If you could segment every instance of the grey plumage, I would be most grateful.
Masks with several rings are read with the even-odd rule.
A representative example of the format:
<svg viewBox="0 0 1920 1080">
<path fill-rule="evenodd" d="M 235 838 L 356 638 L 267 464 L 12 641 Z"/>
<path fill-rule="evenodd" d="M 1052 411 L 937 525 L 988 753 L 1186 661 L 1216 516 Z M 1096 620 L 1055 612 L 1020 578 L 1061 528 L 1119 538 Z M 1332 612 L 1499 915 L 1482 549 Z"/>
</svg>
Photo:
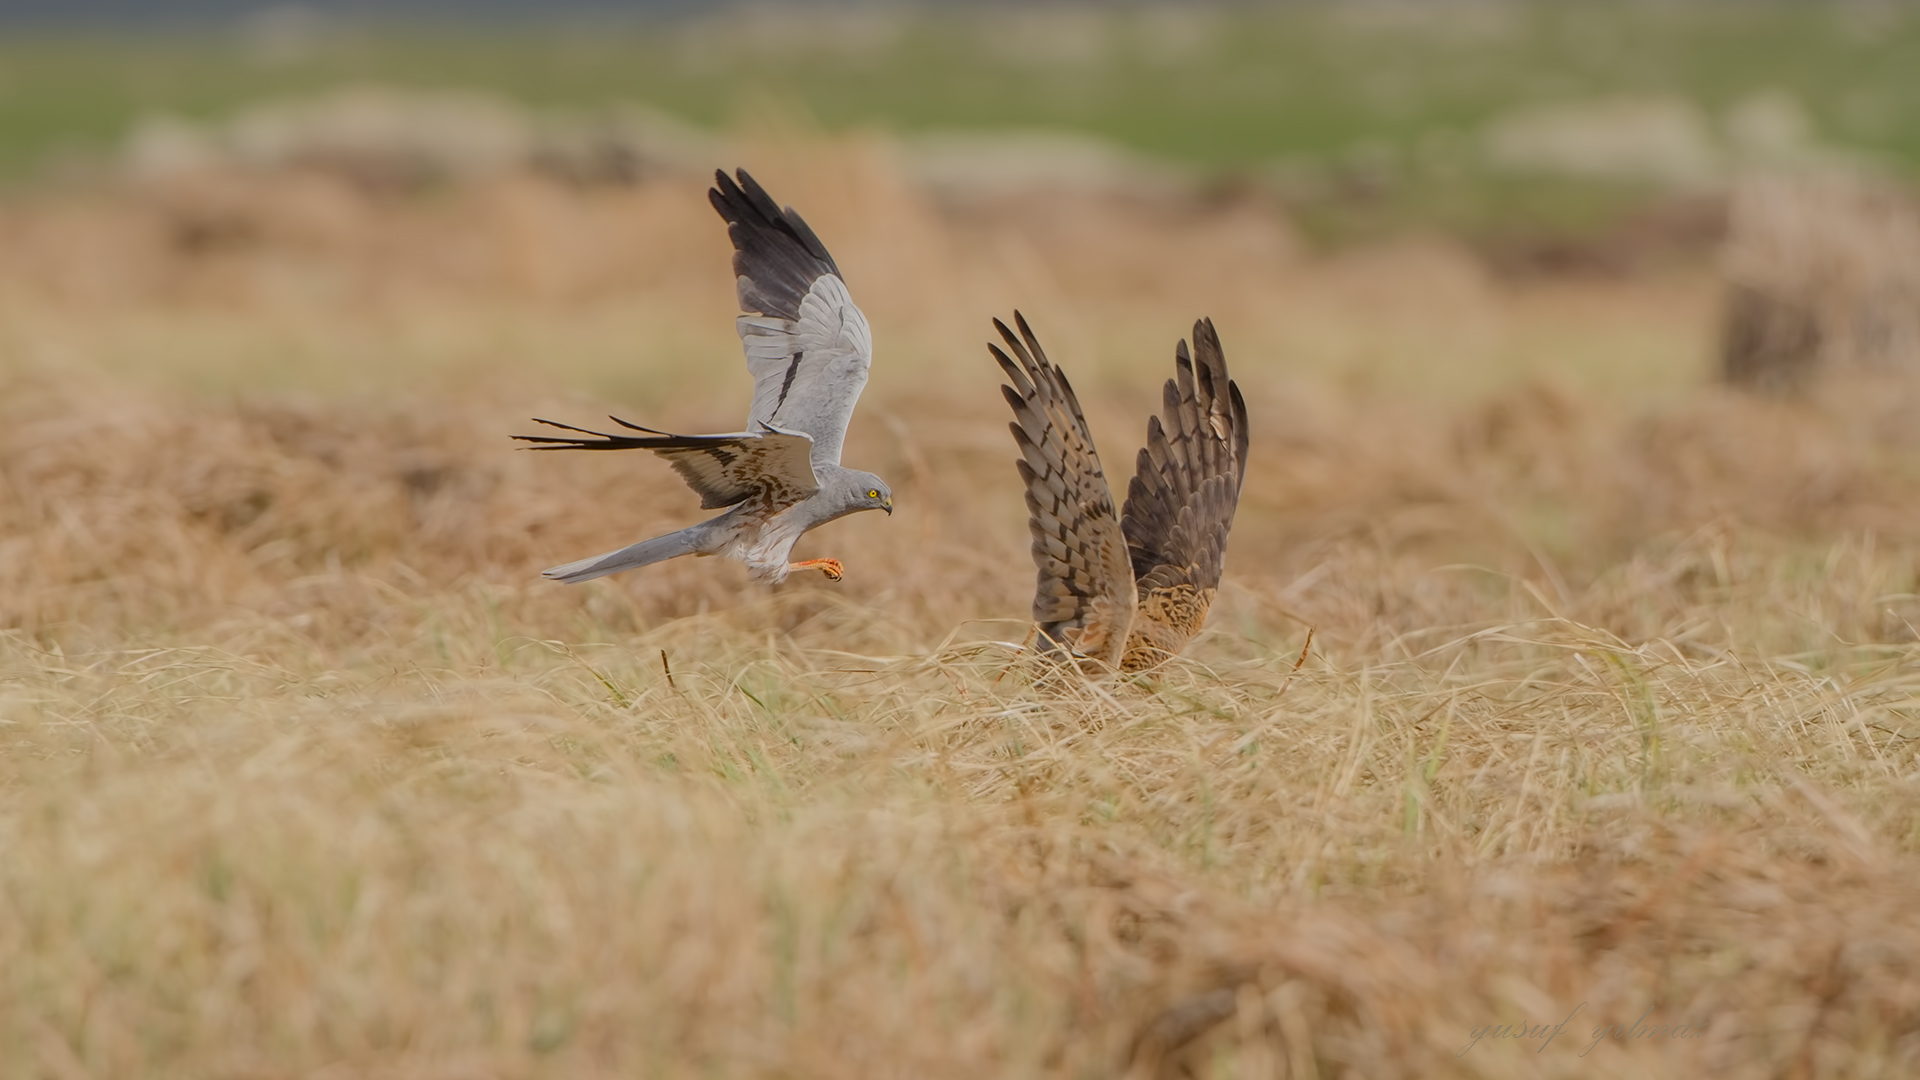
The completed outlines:
<svg viewBox="0 0 1920 1080">
<path fill-rule="evenodd" d="M 850 297 L 836 264 L 813 232 L 791 207 L 782 210 L 743 169 L 736 181 L 719 171 L 709 200 L 728 225 L 741 314 L 735 322 L 756 387 L 745 432 L 684 437 L 613 419 L 616 424 L 638 434 L 610 434 L 545 420 L 535 421 L 576 434 L 513 436 L 537 449 L 646 449 L 666 459 L 710 509 L 732 508 L 711 520 L 607 554 L 551 568 L 544 576 L 574 583 L 684 555 L 721 555 L 746 563 L 753 579 L 776 584 L 798 567 L 818 568 L 837 581 L 841 564 L 830 558 L 789 565 L 788 554 L 801 535 L 822 524 L 861 510 L 892 510 L 891 489 L 874 475 L 839 465 L 846 429 L 870 368 L 872 345 L 867 322 Z"/>
<path fill-rule="evenodd" d="M 579 583 L 623 570 L 635 568 L 698 552 L 711 533 L 711 522 L 694 526 L 637 543 L 611 553 L 596 556 L 552 568 L 545 571 L 543 576 L 565 583 Z"/>
<path fill-rule="evenodd" d="M 838 465 L 845 431 L 868 376 L 872 347 L 868 323 L 852 300 L 835 263 L 809 227 L 789 208 L 783 212 L 743 169 L 736 184 L 721 172 L 708 198 L 729 225 L 738 300 L 744 314 L 735 321 L 756 386 L 747 426 L 750 431 L 761 425 L 804 432 L 814 439 L 813 462 Z"/>
</svg>

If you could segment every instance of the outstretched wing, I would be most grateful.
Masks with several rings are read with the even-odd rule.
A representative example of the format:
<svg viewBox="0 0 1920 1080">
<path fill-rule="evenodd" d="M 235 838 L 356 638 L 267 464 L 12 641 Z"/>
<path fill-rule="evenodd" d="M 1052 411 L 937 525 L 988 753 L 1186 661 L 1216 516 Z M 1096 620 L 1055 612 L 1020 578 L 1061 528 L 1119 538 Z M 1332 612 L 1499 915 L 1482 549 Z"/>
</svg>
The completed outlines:
<svg viewBox="0 0 1920 1080">
<path fill-rule="evenodd" d="M 851 413 L 868 377 L 872 348 L 868 323 L 853 302 L 836 264 L 816 236 L 792 208 L 782 210 L 743 169 L 736 182 L 719 171 L 709 200 L 726 221 L 735 252 L 733 263 L 742 315 L 736 321 L 755 386 L 748 428 L 763 424 L 810 435 L 814 462 L 837 465 Z"/>
<path fill-rule="evenodd" d="M 1046 638 L 1112 667 L 1119 662 L 1133 616 L 1134 585 L 1125 542 L 1110 491 L 1076 397 L 1063 372 L 1049 362 L 1026 321 L 1016 312 L 1019 337 L 997 319 L 993 322 L 1018 363 L 996 345 L 988 347 L 1011 383 L 1002 390 L 1016 417 L 1011 429 L 1023 457 L 1016 463 L 1027 493 L 1033 558 L 1038 571 L 1033 616 Z"/>
<path fill-rule="evenodd" d="M 736 505 L 757 492 L 767 492 L 776 506 L 791 505 L 816 493 L 820 487 L 811 467 L 811 441 L 803 434 L 764 428 L 760 431 L 719 435 L 682 436 L 659 432 L 610 417 L 616 423 L 643 436 L 609 434 L 536 418 L 535 422 L 580 434 L 573 437 L 513 435 L 540 450 L 580 449 L 585 450 L 647 449 L 667 460 L 702 500 L 702 508 L 711 509 Z"/>
<path fill-rule="evenodd" d="M 1222 575 L 1225 549 L 1246 467 L 1248 433 L 1245 401 L 1228 374 L 1223 352 L 1211 320 L 1202 319 L 1193 326 L 1194 353 L 1190 358 L 1185 340 L 1176 349 L 1176 377 L 1165 384 L 1162 415 L 1149 420 L 1146 446 L 1139 453 L 1121 519 L 1138 594 L 1137 610 L 1123 665 L 1130 670 L 1151 665 L 1178 651 L 1200 630 Z"/>
</svg>

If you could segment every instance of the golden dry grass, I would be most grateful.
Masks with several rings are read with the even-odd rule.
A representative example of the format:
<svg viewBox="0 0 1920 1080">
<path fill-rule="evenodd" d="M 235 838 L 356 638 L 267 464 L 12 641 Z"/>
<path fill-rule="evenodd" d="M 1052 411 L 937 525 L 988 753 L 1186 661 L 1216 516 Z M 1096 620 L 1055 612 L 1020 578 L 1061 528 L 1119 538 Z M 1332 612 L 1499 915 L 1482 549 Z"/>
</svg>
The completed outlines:
<svg viewBox="0 0 1920 1080">
<path fill-rule="evenodd" d="M 668 427 L 728 430 L 744 401 L 724 243 L 696 178 L 594 193 L 514 180 L 396 200 L 312 178 L 226 179 L 13 201 L 0 224 L 0 1059 L 9 1077 L 1255 1076 L 1895 1076 L 1920 1061 L 1920 783 L 1920 456 L 1898 387 L 1838 388 L 1811 403 L 1760 402 L 1709 389 L 1714 284 L 1687 271 L 1625 281 L 1497 283 L 1440 240 L 1314 259 L 1261 204 L 1022 203 L 942 211 L 901 180 L 883 144 L 768 140 L 742 157 L 828 239 L 874 323 L 881 351 L 848 457 L 893 479 L 899 514 L 850 518 L 809 537 L 801 552 L 845 558 L 849 580 L 754 588 L 735 566 L 689 560 L 570 589 L 539 581 L 537 569 L 692 520 L 694 500 L 652 460 L 515 453 L 505 438 L 534 414 L 584 421 L 609 408 Z M 1175 340 L 1198 314 L 1215 317 L 1255 418 L 1253 456 L 1221 604 L 1193 655 L 1147 680 L 1039 690 L 1014 658 L 1032 578 L 985 320 L 1019 305 L 1075 378 L 1115 473 L 1128 461 Z M 1699 1037 L 1596 1039 L 1595 1026 L 1640 1021 Z M 1487 1025 L 1562 1023 L 1563 1035 L 1500 1039 Z"/>
<path fill-rule="evenodd" d="M 1729 283 L 1721 370 L 1729 382 L 1776 391 L 1792 391 L 1826 372 L 1854 370 L 1893 372 L 1920 367 L 1920 216 L 1905 193 L 1884 183 L 1845 175 L 1765 177 L 1741 186 L 1730 199 L 1729 237 L 1722 258 Z"/>
</svg>

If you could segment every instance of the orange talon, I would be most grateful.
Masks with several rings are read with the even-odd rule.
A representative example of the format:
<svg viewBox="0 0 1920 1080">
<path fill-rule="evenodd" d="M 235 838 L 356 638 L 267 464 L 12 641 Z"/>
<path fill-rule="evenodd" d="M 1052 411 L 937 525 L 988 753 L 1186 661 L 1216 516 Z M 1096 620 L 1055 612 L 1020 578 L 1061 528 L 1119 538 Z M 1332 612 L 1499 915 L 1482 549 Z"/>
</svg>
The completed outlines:
<svg viewBox="0 0 1920 1080">
<path fill-rule="evenodd" d="M 789 571 L 808 569 L 819 569 L 830 581 L 841 581 L 844 575 L 844 567 L 837 559 L 827 558 L 822 558 L 793 563 L 789 564 Z"/>
</svg>

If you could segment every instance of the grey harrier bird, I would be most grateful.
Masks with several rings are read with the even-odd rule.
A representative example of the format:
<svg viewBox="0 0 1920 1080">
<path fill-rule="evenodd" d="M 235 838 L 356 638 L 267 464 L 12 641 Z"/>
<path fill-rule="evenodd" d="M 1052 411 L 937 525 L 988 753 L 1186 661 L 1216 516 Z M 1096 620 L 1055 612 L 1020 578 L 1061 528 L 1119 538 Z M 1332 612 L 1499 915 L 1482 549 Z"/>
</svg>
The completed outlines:
<svg viewBox="0 0 1920 1080">
<path fill-rule="evenodd" d="M 1143 670 L 1180 651 L 1202 626 L 1223 572 L 1224 554 L 1245 471 L 1249 432 L 1242 393 L 1228 375 L 1221 344 L 1210 319 L 1195 322 L 1191 357 L 1184 339 L 1175 350 L 1176 376 L 1165 383 L 1162 415 L 1149 418 L 1146 446 L 1140 451 L 1124 505 L 1118 514 L 1078 401 L 1062 370 L 1050 363 L 1027 322 L 1016 312 L 1017 335 L 998 319 L 993 322 L 1013 355 L 992 344 L 988 347 L 1011 383 L 1002 389 L 1016 419 L 1010 426 L 1023 457 L 1016 463 L 1025 488 L 1037 583 L 1032 612 L 1047 652 L 1067 651 L 1104 669 Z"/>
<path fill-rule="evenodd" d="M 720 171 L 708 198 L 728 226 L 741 315 L 735 321 L 756 386 L 745 432 L 716 435 L 673 435 L 609 417 L 634 435 L 610 434 L 539 419 L 534 422 L 578 433 L 571 437 L 514 435 L 536 449 L 649 450 L 666 460 L 701 498 L 702 509 L 732 508 L 707 521 L 615 551 L 545 570 L 544 577 L 572 584 L 685 555 L 719 555 L 745 563 L 754 581 L 777 584 L 797 569 L 820 569 L 831 581 L 843 578 L 843 564 L 831 557 L 788 563 L 790 551 L 803 533 L 848 514 L 877 509 L 892 513 L 891 489 L 875 475 L 839 465 L 845 432 L 869 371 L 872 347 L 868 323 L 851 299 L 839 268 L 811 229 L 790 206 L 782 210 L 743 169 L 736 182 Z"/>
</svg>

